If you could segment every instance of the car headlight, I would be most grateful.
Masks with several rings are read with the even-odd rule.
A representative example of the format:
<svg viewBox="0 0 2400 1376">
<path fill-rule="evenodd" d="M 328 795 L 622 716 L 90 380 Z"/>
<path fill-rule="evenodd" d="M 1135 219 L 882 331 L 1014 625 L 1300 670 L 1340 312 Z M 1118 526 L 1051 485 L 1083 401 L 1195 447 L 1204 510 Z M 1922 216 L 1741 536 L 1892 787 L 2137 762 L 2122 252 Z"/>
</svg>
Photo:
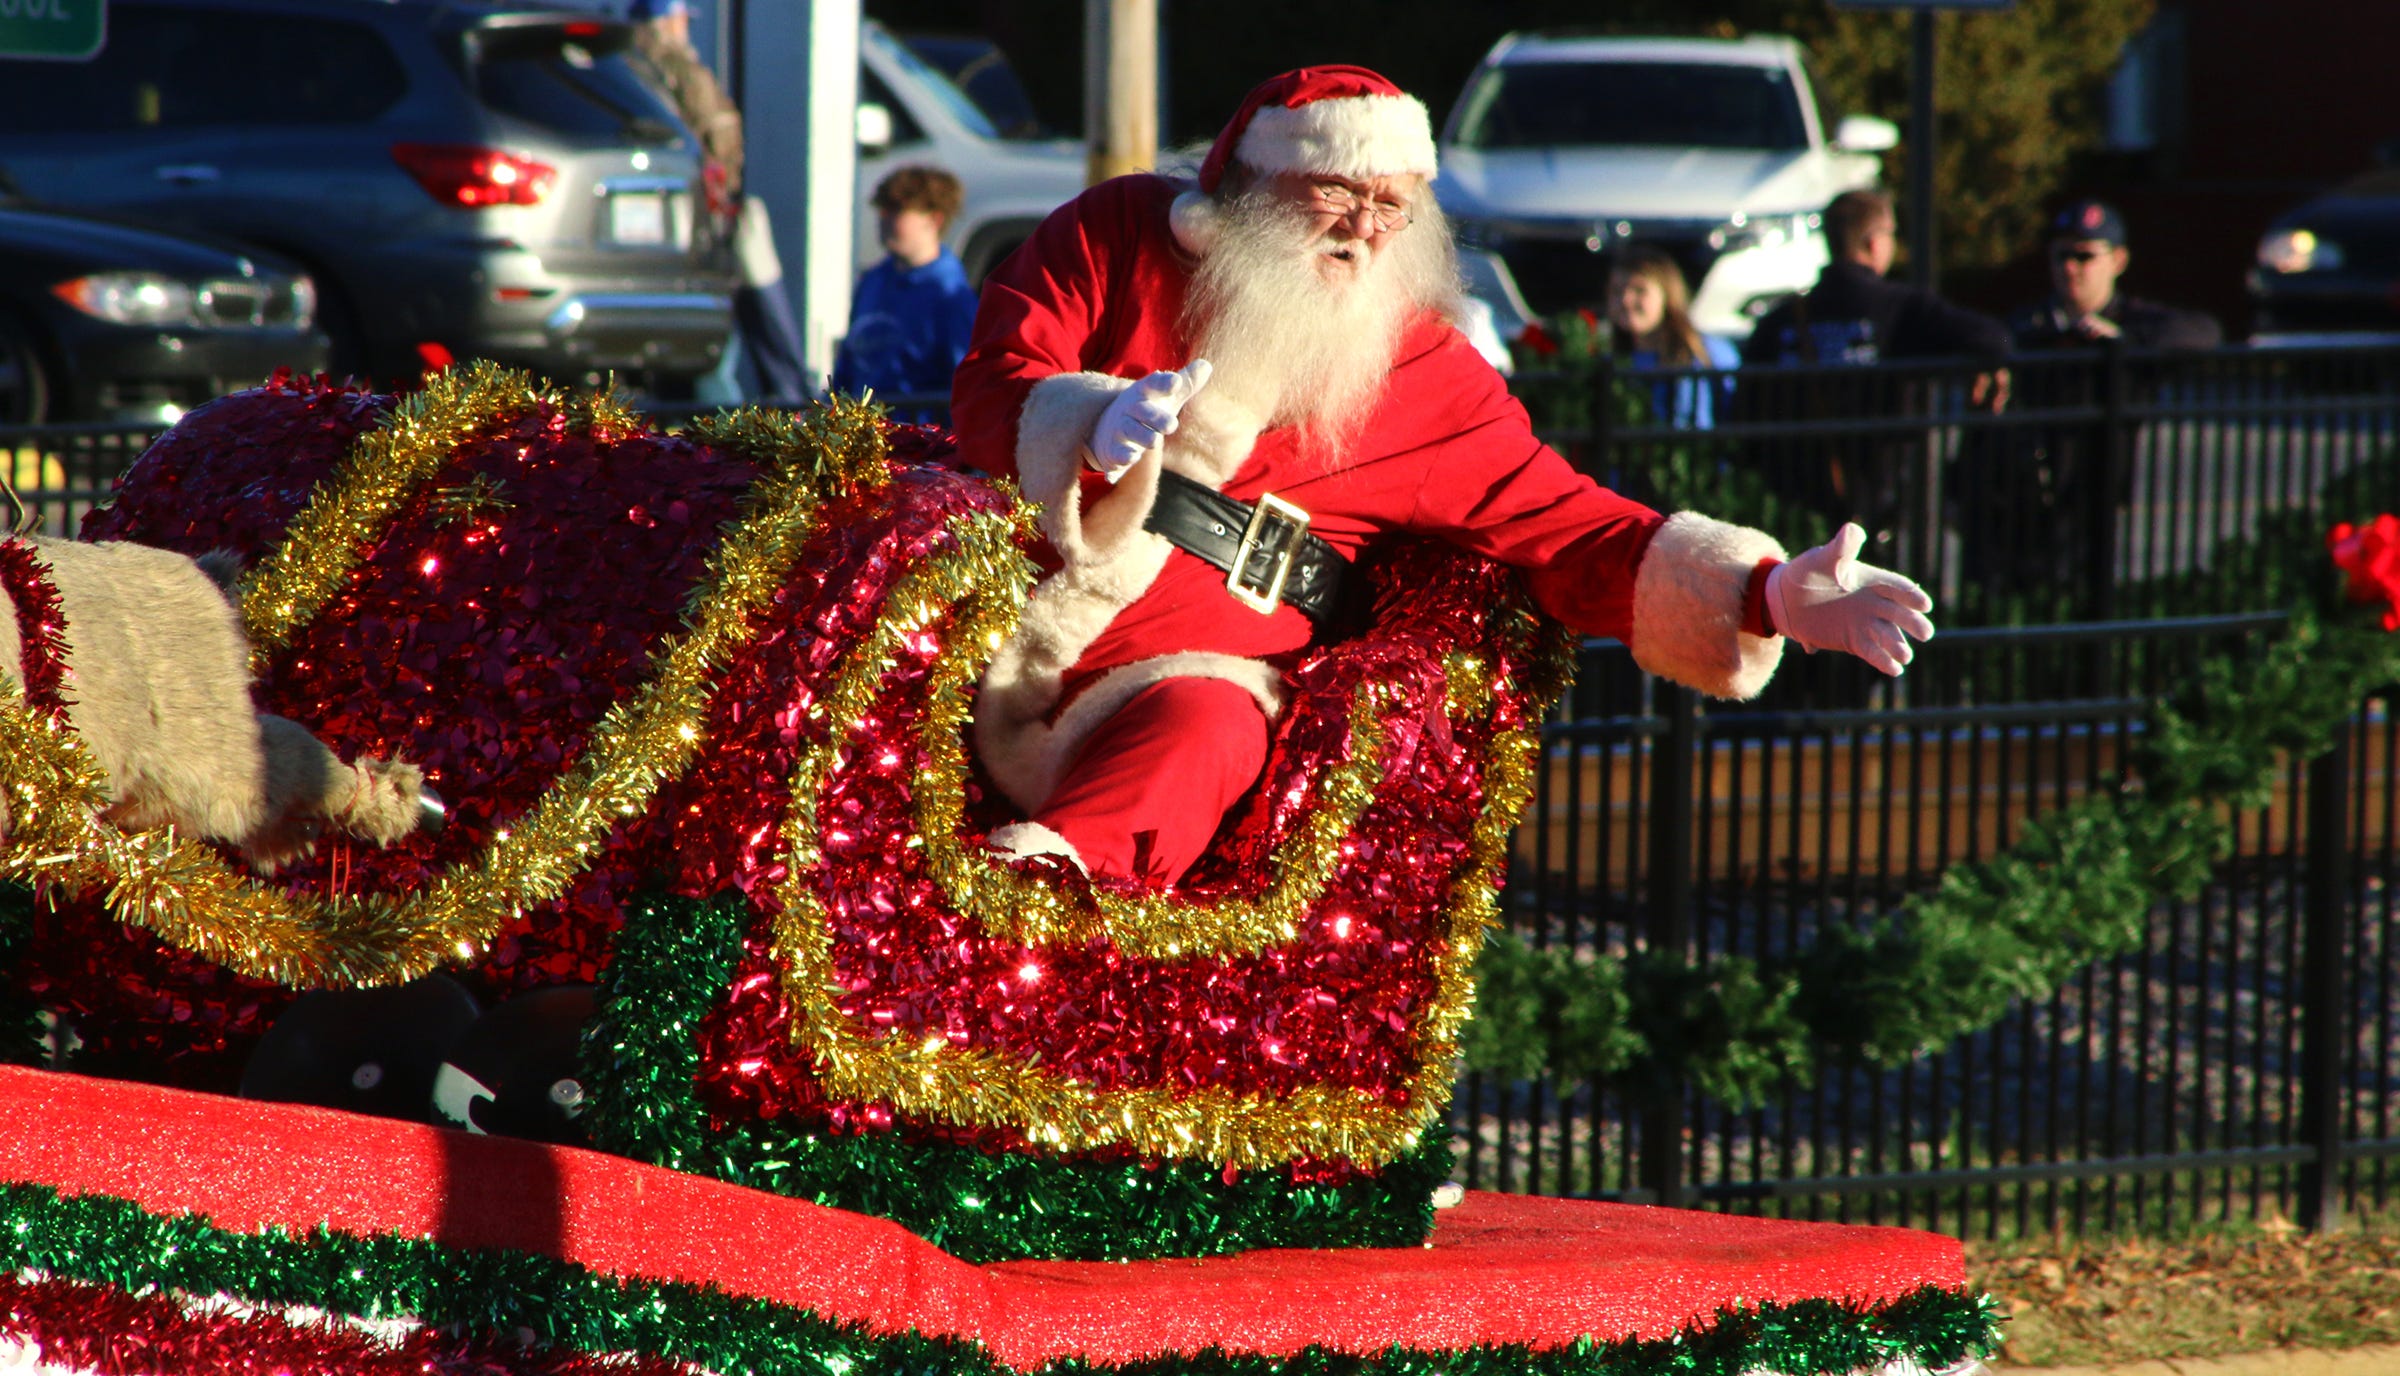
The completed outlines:
<svg viewBox="0 0 2400 1376">
<path fill-rule="evenodd" d="M 318 295 L 312 279 L 304 274 L 291 279 L 288 290 L 289 312 L 289 323 L 294 329 L 306 330 L 313 326 L 318 307 Z"/>
<path fill-rule="evenodd" d="M 2257 252 L 2257 264 L 2270 271 L 2283 274 L 2338 270 L 2344 265 L 2344 255 L 2339 245 L 2321 238 L 2308 228 L 2271 230 L 2260 241 Z"/>
<path fill-rule="evenodd" d="M 1753 216 L 1737 213 L 1713 229 L 1706 240 L 1711 248 L 1724 253 L 1756 248 L 1773 248 L 1801 240 L 1818 231 L 1821 225 L 1821 214 L 1814 212 Z"/>
<path fill-rule="evenodd" d="M 111 272 L 83 277 L 53 285 L 54 295 L 87 315 L 119 325 L 189 327 L 196 324 L 194 292 L 189 284 L 174 278 L 147 272 Z"/>
</svg>

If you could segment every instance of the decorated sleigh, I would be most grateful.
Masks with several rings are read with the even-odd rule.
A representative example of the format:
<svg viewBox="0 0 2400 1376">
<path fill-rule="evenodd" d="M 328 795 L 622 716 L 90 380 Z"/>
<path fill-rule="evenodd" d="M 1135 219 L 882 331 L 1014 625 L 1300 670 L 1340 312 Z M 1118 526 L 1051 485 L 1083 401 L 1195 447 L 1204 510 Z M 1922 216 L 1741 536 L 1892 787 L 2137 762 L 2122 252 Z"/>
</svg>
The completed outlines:
<svg viewBox="0 0 2400 1376">
<path fill-rule="evenodd" d="M 964 746 L 976 675 L 1012 627 L 1031 575 L 1029 517 L 1008 487 L 957 469 L 937 433 L 885 426 L 863 406 L 722 416 L 669 438 L 615 404 L 478 367 L 443 375 L 404 401 L 302 382 L 236 395 L 195 411 L 144 455 L 84 537 L 244 555 L 240 600 L 265 710 L 308 723 L 341 751 L 411 760 L 449 803 L 447 830 L 379 849 L 336 840 L 269 880 L 189 836 L 116 832 L 96 813 L 90 762 L 41 693 L 0 693 L 0 770 L 14 824 L 0 862 L 0 962 L 23 1062 L 0 1082 L 0 1346 L 67 1370 L 1291 1370 L 1822 1371 L 1967 1362 L 1994 1338 L 1952 1241 L 1920 1234 L 1479 1194 L 1435 1212 L 1449 1164 L 1445 1108 L 1473 964 L 1567 648 L 1498 567 L 1430 546 L 1397 549 L 1379 570 L 1371 628 L 1299 665 L 1265 779 L 1183 886 L 1158 892 L 987 854 L 981 838 L 1010 817 Z"/>
</svg>

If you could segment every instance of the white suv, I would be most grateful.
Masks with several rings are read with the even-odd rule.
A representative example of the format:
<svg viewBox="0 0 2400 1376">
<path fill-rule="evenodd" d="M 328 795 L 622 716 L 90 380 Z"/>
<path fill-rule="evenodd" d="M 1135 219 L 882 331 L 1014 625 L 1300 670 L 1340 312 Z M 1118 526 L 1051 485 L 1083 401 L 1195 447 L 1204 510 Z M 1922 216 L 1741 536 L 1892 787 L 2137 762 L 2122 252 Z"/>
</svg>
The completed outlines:
<svg viewBox="0 0 2400 1376">
<path fill-rule="evenodd" d="M 1811 286 L 1828 257 L 1818 212 L 1839 193 L 1876 183 L 1879 152 L 1897 144 L 1898 129 L 1886 120 L 1852 115 L 1830 130 L 1797 41 L 1771 35 L 1735 40 L 1585 37 L 1531 33 L 1503 37 L 1470 76 L 1442 134 L 1437 194 L 1465 246 L 1497 252 L 1537 314 L 1601 305 L 1614 248 L 1629 241 L 1652 242 L 1677 257 L 1693 290 L 1693 320 L 1704 331 L 1740 339 L 1778 298 Z"/>
</svg>

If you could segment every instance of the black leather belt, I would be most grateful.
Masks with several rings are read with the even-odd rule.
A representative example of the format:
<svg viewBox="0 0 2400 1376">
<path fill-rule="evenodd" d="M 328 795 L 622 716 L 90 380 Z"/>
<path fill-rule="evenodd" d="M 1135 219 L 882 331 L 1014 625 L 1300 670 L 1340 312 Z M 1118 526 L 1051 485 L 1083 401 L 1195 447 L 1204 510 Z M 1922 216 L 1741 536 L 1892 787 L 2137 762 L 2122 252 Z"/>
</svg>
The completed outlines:
<svg viewBox="0 0 2400 1376">
<path fill-rule="evenodd" d="M 1156 499 L 1144 527 L 1227 573 L 1227 589 L 1238 599 L 1264 614 L 1288 604 L 1323 625 L 1341 608 L 1340 589 L 1350 564 L 1328 542 L 1309 533 L 1309 513 L 1268 493 L 1255 506 L 1227 496 L 1173 472 L 1162 470 Z"/>
</svg>

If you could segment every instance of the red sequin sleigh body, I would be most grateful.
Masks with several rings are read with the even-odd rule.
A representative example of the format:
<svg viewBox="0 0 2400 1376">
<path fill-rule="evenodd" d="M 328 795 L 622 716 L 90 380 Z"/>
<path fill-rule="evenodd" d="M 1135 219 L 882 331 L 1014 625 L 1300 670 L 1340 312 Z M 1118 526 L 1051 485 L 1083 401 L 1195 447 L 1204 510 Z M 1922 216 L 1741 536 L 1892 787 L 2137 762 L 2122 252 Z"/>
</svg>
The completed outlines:
<svg viewBox="0 0 2400 1376">
<path fill-rule="evenodd" d="M 271 620 L 256 580 L 327 587 L 261 655 L 263 707 L 307 715 L 344 751 L 387 751 L 421 761 L 455 811 L 446 835 L 381 852 L 336 850 L 276 884 L 292 900 L 382 901 L 504 870 L 486 855 L 561 803 L 594 759 L 652 732 L 684 742 L 639 809 L 621 806 L 559 863 L 559 890 L 487 932 L 458 933 L 472 970 L 502 990 L 593 979 L 626 903 L 645 884 L 696 897 L 739 889 L 755 909 L 739 972 L 699 1032 L 701 1096 L 723 1118 L 812 1120 L 835 1132 L 899 1132 L 991 1150 L 1292 1169 L 1299 1180 L 1372 1172 L 1410 1149 L 1443 1109 L 1474 958 L 1559 649 L 1498 567 L 1435 548 L 1403 550 L 1371 632 L 1303 661 L 1266 781 L 1177 894 L 1090 890 L 1079 877 L 1011 872 L 982 856 L 980 835 L 1010 815 L 973 776 L 962 739 L 976 676 L 1023 601 L 1029 524 L 1010 493 L 950 465 L 938 436 L 826 421 L 812 437 L 725 428 L 705 444 L 651 434 L 627 415 L 499 388 L 462 401 L 354 550 L 324 513 L 403 444 L 387 399 L 304 385 L 242 394 L 195 413 L 143 458 L 86 536 L 239 551 L 254 560 L 253 620 Z M 97 1050 L 169 1065 L 187 1083 L 218 1084 L 289 996 L 285 979 L 247 979 L 115 923 L 121 915 L 90 894 L 41 919 L 27 972 L 38 995 L 73 1015 Z M 653 687 L 663 649 L 740 577 L 757 600 L 693 694 L 637 731 L 603 719 Z M 818 469 L 781 545 L 757 535 L 770 477 Z M 819 451 L 836 442 L 875 451 L 842 467 Z"/>
</svg>

